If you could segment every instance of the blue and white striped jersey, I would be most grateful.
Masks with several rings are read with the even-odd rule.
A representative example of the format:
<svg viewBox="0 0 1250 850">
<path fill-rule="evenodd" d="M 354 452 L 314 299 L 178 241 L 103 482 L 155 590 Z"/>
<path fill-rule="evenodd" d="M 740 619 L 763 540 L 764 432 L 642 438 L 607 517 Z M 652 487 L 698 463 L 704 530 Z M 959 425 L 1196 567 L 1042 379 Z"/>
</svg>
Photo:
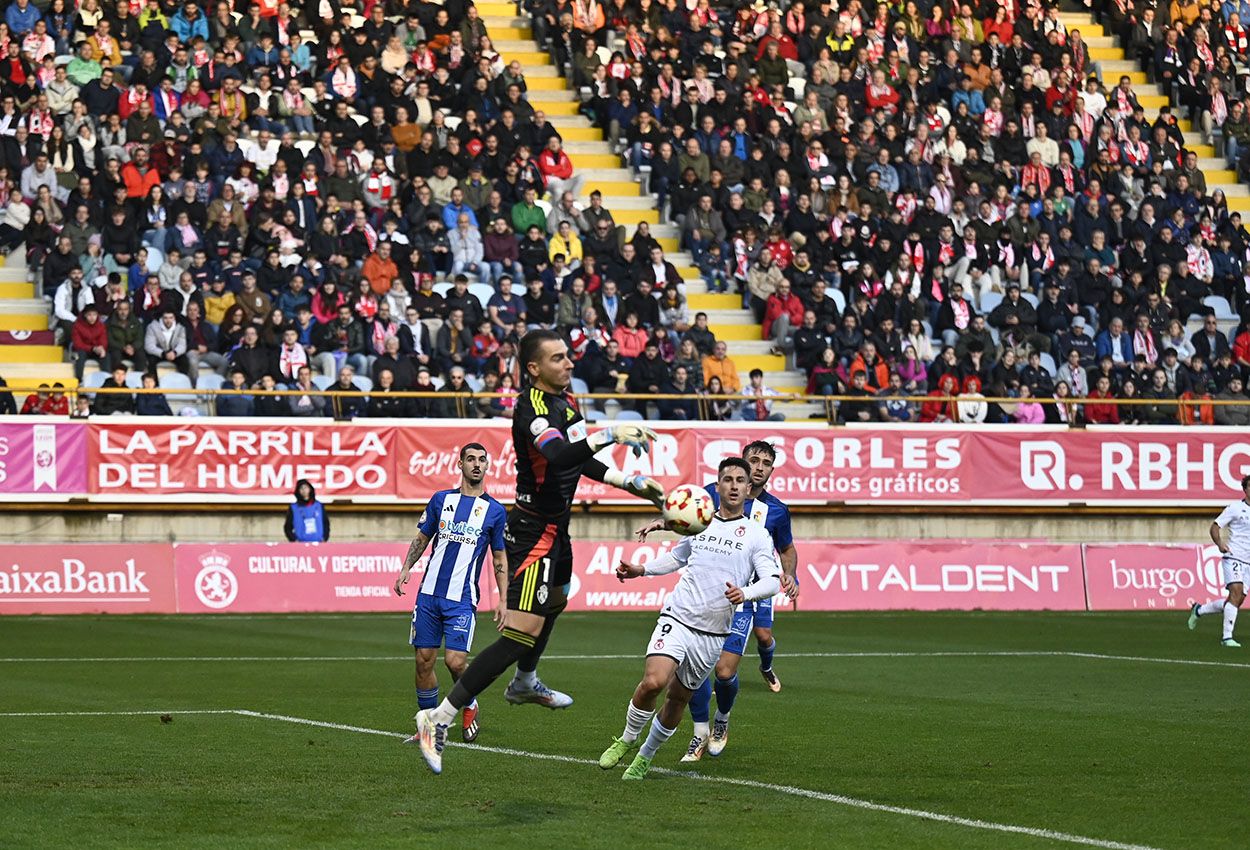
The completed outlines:
<svg viewBox="0 0 1250 850">
<path fill-rule="evenodd" d="M 758 499 L 746 499 L 744 506 L 744 515 L 763 525 L 770 535 L 778 552 L 789 548 L 793 542 L 790 514 L 787 506 L 775 496 L 764 490 Z M 720 500 L 716 484 L 712 483 L 705 487 L 712 499 L 714 506 L 719 510 Z"/>
<path fill-rule="evenodd" d="M 457 489 L 436 491 L 419 520 L 419 530 L 427 537 L 432 538 L 434 546 L 420 588 L 420 593 L 454 601 L 469 600 L 476 606 L 478 598 L 478 580 L 487 547 L 496 552 L 504 551 L 505 508 L 489 495 L 465 496 Z"/>
</svg>

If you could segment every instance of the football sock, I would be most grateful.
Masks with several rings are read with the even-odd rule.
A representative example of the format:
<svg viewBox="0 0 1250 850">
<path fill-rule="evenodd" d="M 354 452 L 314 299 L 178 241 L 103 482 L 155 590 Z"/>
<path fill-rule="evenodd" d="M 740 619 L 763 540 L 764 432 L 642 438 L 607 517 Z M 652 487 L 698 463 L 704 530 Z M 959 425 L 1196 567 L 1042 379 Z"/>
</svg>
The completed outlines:
<svg viewBox="0 0 1250 850">
<path fill-rule="evenodd" d="M 775 637 L 767 647 L 762 644 L 756 644 L 760 658 L 760 669 L 764 671 L 772 670 L 774 654 L 776 649 L 776 641 Z"/>
<path fill-rule="evenodd" d="M 540 633 L 534 640 L 533 647 L 526 652 L 517 663 L 517 679 L 532 686 L 536 679 L 533 674 L 546 647 L 556 621 L 556 614 L 545 618 L 544 624 Z M 528 679 L 524 678 L 522 674 L 530 674 Z"/>
<path fill-rule="evenodd" d="M 645 711 L 636 707 L 631 700 L 628 705 L 625 728 L 621 736 L 622 740 L 629 742 L 636 741 L 644 727 L 654 714 L 654 711 Z"/>
<path fill-rule="evenodd" d="M 1225 602 L 1223 610 L 1224 615 L 1223 624 L 1223 639 L 1232 639 L 1239 608 L 1230 602 Z"/>
<path fill-rule="evenodd" d="M 1198 617 L 1222 613 L 1226 599 L 1216 599 L 1198 607 Z"/>
<path fill-rule="evenodd" d="M 439 702 L 438 698 L 439 690 L 437 686 L 431 689 L 417 689 L 416 691 L 419 708 L 423 710 L 435 708 Z"/>
<path fill-rule="evenodd" d="M 673 735 L 676 730 L 664 727 L 656 716 L 652 721 L 650 731 L 646 740 L 640 748 L 640 754 L 647 758 L 653 758 L 658 749 Z"/>
<path fill-rule="evenodd" d="M 534 637 L 509 628 L 504 630 L 500 638 L 482 651 L 473 661 L 453 687 L 448 696 L 433 713 L 432 717 L 436 723 L 448 725 L 453 721 L 458 711 L 472 701 L 475 696 L 483 691 L 533 646 Z"/>
<path fill-rule="evenodd" d="M 706 739 L 710 737 L 710 724 L 706 721 L 694 723 L 694 735 Z"/>
<path fill-rule="evenodd" d="M 738 678 L 736 674 L 726 680 L 717 677 L 714 688 L 716 696 L 718 719 L 723 715 L 727 717 L 732 710 L 739 688 Z"/>
<path fill-rule="evenodd" d="M 699 724 L 707 725 L 709 720 L 711 699 L 713 690 L 711 679 L 706 677 L 698 688 L 694 691 L 689 706 L 690 714 L 697 728 Z"/>
<path fill-rule="evenodd" d="M 513 681 L 521 686 L 532 690 L 537 681 L 537 676 L 535 671 L 524 671 L 518 665 Z"/>
</svg>

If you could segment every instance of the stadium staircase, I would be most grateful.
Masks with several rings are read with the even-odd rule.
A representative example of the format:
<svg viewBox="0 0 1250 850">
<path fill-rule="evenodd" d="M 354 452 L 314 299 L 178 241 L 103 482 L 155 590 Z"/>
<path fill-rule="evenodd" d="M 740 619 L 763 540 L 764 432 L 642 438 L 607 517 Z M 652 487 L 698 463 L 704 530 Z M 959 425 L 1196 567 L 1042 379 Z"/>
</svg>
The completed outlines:
<svg viewBox="0 0 1250 850">
<path fill-rule="evenodd" d="M 1160 86 L 1149 81 L 1148 75 L 1117 43 L 1116 37 L 1100 24 L 1087 12 L 1061 12 L 1059 16 L 1068 30 L 1079 29 L 1083 39 L 1088 45 L 1091 60 L 1101 63 L 1104 84 L 1108 89 L 1116 86 L 1123 75 L 1129 76 L 1139 100 L 1152 122 L 1161 108 L 1169 105 L 1169 98 Z M 1215 148 L 1203 140 L 1202 134 L 1194 129 L 1190 121 L 1178 117 L 1178 124 L 1183 133 L 1186 149 L 1194 151 L 1198 157 L 1198 166 L 1204 173 L 1208 187 L 1208 195 L 1216 188 L 1222 189 L 1227 197 L 1229 211 L 1250 212 L 1250 186 L 1238 182 L 1235 171 L 1228 170 L 1224 159 L 1216 155 Z"/>
<path fill-rule="evenodd" d="M 0 269 L 0 376 L 6 380 L 20 409 L 27 395 L 40 384 L 60 382 L 69 390 L 77 386 L 72 364 L 65 362 L 62 348 L 54 344 L 53 332 L 48 329 L 50 305 L 36 294 L 34 284 L 30 281 L 26 264 L 24 245 L 5 257 Z"/>
<path fill-rule="evenodd" d="M 626 225 L 630 230 L 644 220 L 685 282 L 690 313 L 705 311 L 717 339 L 724 340 L 744 384 L 751 369 L 763 369 L 767 386 L 781 393 L 805 393 L 807 377 L 800 371 L 788 368 L 785 356 L 770 354 L 771 342 L 761 339 L 761 329 L 739 295 L 709 293 L 689 254 L 679 250 L 678 229 L 671 224 L 661 224 L 653 195 L 645 195 L 620 156 L 612 151 L 603 132 L 579 113 L 580 101 L 571 81 L 559 76 L 550 53 L 538 51 L 528 18 L 517 17 L 517 8 L 512 2 L 477 2 L 495 48 L 506 62 L 516 60 L 522 63 L 528 86 L 527 98 L 535 109 L 543 111 L 564 139 L 564 146 L 577 171 L 585 176 L 581 205 L 587 205 L 589 192 L 598 189 L 618 225 Z M 774 407 L 789 418 L 804 418 L 823 409 L 819 405 L 787 404 Z"/>
</svg>

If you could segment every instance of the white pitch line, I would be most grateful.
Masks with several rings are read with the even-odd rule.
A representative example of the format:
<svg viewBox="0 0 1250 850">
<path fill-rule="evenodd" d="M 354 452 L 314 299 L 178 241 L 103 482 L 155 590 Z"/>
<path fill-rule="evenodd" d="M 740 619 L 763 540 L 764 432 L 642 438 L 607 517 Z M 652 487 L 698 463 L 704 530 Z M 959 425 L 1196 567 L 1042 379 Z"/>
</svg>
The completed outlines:
<svg viewBox="0 0 1250 850">
<path fill-rule="evenodd" d="M 35 717 L 82 717 L 127 716 L 184 715 L 218 715 L 237 714 L 238 710 L 230 709 L 218 709 L 214 710 L 198 709 L 167 709 L 163 710 L 113 711 L 69 711 L 47 712 L 0 712 L 0 717 L 18 718 Z"/>
<path fill-rule="evenodd" d="M 878 803 L 862 799 L 797 787 L 736 778 L 657 768 L 651 768 L 653 773 L 713 783 L 763 790 L 836 804 L 842 806 L 881 813 L 899 815 L 952 825 L 988 831 L 1014 834 L 1107 850 L 1159 850 L 1152 846 L 1107 840 L 1050 830 L 962 817 L 924 810 Z M 389 731 L 296 717 L 241 710 L 234 713 L 239 715 L 323 728 L 396 738 L 407 738 L 404 734 Z M 455 748 L 530 759 L 598 767 L 597 761 L 564 755 L 472 744 L 448 743 Z"/>
<path fill-rule="evenodd" d="M 1065 657 L 1094 660 L 1224 668 L 1250 668 L 1250 663 L 1119 655 L 1070 651 L 912 651 L 908 652 L 809 652 L 787 653 L 780 657 L 787 659 L 813 658 L 828 659 L 930 658 L 1032 658 Z M 412 656 L 369 656 L 162 656 L 114 657 L 0 657 L 0 663 L 141 663 L 318 662 L 398 662 L 410 660 Z M 543 661 L 562 661 L 639 660 L 642 656 L 636 654 L 599 654 L 543 655 Z"/>
<path fill-rule="evenodd" d="M 770 791 L 867 811 L 897 815 L 986 831 L 1014 834 L 1107 850 L 1160 850 L 1151 846 L 1095 838 L 1046 829 L 1000 823 L 881 803 L 793 786 L 661 768 L 652 768 L 653 773 L 704 782 Z M 340 723 L 241 709 L 219 709 L 213 710 L 76 711 L 0 713 L 0 717 L 142 716 L 166 714 L 231 715 L 396 739 L 407 738 L 404 733 Z M 448 743 L 455 748 L 536 760 L 598 767 L 597 761 L 571 756 L 473 744 Z"/>
</svg>

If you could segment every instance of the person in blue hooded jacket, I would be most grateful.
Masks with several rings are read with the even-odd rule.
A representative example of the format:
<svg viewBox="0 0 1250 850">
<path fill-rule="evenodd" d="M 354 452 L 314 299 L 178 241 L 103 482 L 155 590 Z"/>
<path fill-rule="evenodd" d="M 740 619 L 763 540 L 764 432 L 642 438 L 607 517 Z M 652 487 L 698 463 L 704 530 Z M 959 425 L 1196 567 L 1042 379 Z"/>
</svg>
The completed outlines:
<svg viewBox="0 0 1250 850">
<path fill-rule="evenodd" d="M 285 535 L 290 542 L 324 542 L 329 540 L 330 532 L 330 521 L 323 505 L 316 500 L 315 490 L 308 480 L 300 479 L 297 483 L 294 494 L 296 500 L 288 509 L 285 522 Z"/>
</svg>

